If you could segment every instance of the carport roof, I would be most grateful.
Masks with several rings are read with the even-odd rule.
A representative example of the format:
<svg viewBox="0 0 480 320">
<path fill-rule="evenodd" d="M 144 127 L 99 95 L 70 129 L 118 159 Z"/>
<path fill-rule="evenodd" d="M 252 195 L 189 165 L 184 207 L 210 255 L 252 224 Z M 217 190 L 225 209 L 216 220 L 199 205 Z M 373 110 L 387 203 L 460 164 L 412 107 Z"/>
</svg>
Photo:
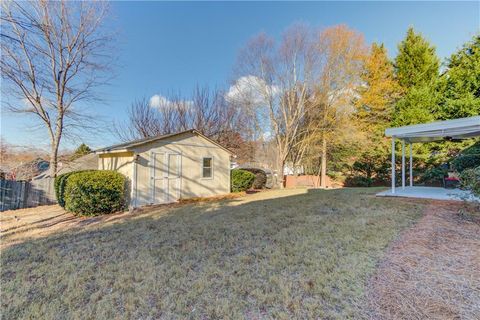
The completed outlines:
<svg viewBox="0 0 480 320">
<path fill-rule="evenodd" d="M 409 142 L 428 142 L 446 139 L 466 139 L 478 136 L 480 136 L 480 116 L 476 116 L 472 117 L 450 120 L 440 121 L 422 124 L 412 125 L 394 128 L 389 128 L 385 130 L 385 135 L 388 137 L 392 137 L 405 140 Z"/>
</svg>

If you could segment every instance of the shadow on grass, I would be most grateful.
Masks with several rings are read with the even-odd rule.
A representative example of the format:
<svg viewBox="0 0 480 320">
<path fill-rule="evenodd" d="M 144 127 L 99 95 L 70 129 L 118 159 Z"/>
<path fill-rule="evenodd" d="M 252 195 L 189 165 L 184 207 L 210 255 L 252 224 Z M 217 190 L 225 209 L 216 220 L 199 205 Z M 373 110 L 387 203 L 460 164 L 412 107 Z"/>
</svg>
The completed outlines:
<svg viewBox="0 0 480 320">
<path fill-rule="evenodd" d="M 412 202 L 411 200 L 375 198 L 376 189 L 342 189 L 340 190 L 277 191 L 256 194 L 243 199 L 233 199 L 154 210 L 102 225 L 90 226 L 87 230 L 75 229 L 16 244 L 3 250 L 1 261 L 1 304 L 5 318 L 200 318 L 310 318 L 361 317 L 365 283 L 388 244 L 397 236 L 398 232 L 410 225 L 420 216 L 426 202 Z"/>
</svg>

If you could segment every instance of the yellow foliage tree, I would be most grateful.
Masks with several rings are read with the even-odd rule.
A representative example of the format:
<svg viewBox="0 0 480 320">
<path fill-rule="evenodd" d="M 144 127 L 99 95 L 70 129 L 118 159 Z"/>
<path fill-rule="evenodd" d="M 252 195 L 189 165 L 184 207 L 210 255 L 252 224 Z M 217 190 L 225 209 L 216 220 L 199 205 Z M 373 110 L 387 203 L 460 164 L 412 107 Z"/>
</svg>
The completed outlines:
<svg viewBox="0 0 480 320">
<path fill-rule="evenodd" d="M 372 43 L 369 54 L 366 58 L 364 66 L 364 71 L 361 77 L 363 84 L 359 90 L 359 98 L 357 102 L 357 115 L 363 130 L 370 134 L 380 135 L 383 136 L 383 130 L 391 123 L 394 102 L 399 96 L 401 92 L 401 88 L 395 78 L 393 65 L 388 58 L 387 51 L 383 44 Z"/>
</svg>

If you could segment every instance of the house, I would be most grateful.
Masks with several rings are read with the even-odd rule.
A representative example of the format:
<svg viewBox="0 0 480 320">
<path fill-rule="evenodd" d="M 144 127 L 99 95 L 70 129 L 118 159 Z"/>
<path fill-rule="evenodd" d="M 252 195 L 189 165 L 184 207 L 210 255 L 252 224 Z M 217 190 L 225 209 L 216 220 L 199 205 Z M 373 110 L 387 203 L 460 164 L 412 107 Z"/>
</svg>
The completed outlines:
<svg viewBox="0 0 480 320">
<path fill-rule="evenodd" d="M 99 156 L 98 169 L 103 170 L 114 170 L 120 172 L 128 178 L 130 186 L 130 206 L 135 207 L 151 204 L 171 203 L 181 199 L 212 196 L 230 193 L 230 161 L 233 153 L 194 129 L 186 131 L 133 141 L 104 148 L 94 151 Z"/>
<path fill-rule="evenodd" d="M 10 173 L 6 175 L 6 180 L 28 181 L 32 180 L 32 178 L 42 173 L 47 171 L 49 167 L 49 162 L 41 158 L 37 158 L 33 160 L 25 163 L 23 163 L 12 169 Z"/>
</svg>

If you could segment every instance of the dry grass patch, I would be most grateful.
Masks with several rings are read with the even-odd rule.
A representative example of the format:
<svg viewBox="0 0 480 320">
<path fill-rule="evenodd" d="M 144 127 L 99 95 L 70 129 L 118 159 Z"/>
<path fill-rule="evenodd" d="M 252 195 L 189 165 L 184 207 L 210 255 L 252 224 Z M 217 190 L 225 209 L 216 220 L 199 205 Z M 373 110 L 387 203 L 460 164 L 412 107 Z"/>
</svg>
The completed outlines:
<svg viewBox="0 0 480 320">
<path fill-rule="evenodd" d="M 403 199 L 374 198 L 375 189 L 345 189 L 329 191 L 295 189 L 264 192 L 236 199 L 225 199 L 219 202 L 202 202 L 170 208 L 160 208 L 112 221 L 86 225 L 81 228 L 64 228 L 36 239 L 19 239 L 2 250 L 1 299 L 3 316 L 7 319 L 30 318 L 59 319 L 91 318 L 102 319 L 125 318 L 157 319 L 241 318 L 257 319 L 324 318 L 351 318 L 361 316 L 360 306 L 364 303 L 365 285 L 385 249 L 398 233 L 419 218 L 427 202 L 414 202 Z"/>
</svg>

